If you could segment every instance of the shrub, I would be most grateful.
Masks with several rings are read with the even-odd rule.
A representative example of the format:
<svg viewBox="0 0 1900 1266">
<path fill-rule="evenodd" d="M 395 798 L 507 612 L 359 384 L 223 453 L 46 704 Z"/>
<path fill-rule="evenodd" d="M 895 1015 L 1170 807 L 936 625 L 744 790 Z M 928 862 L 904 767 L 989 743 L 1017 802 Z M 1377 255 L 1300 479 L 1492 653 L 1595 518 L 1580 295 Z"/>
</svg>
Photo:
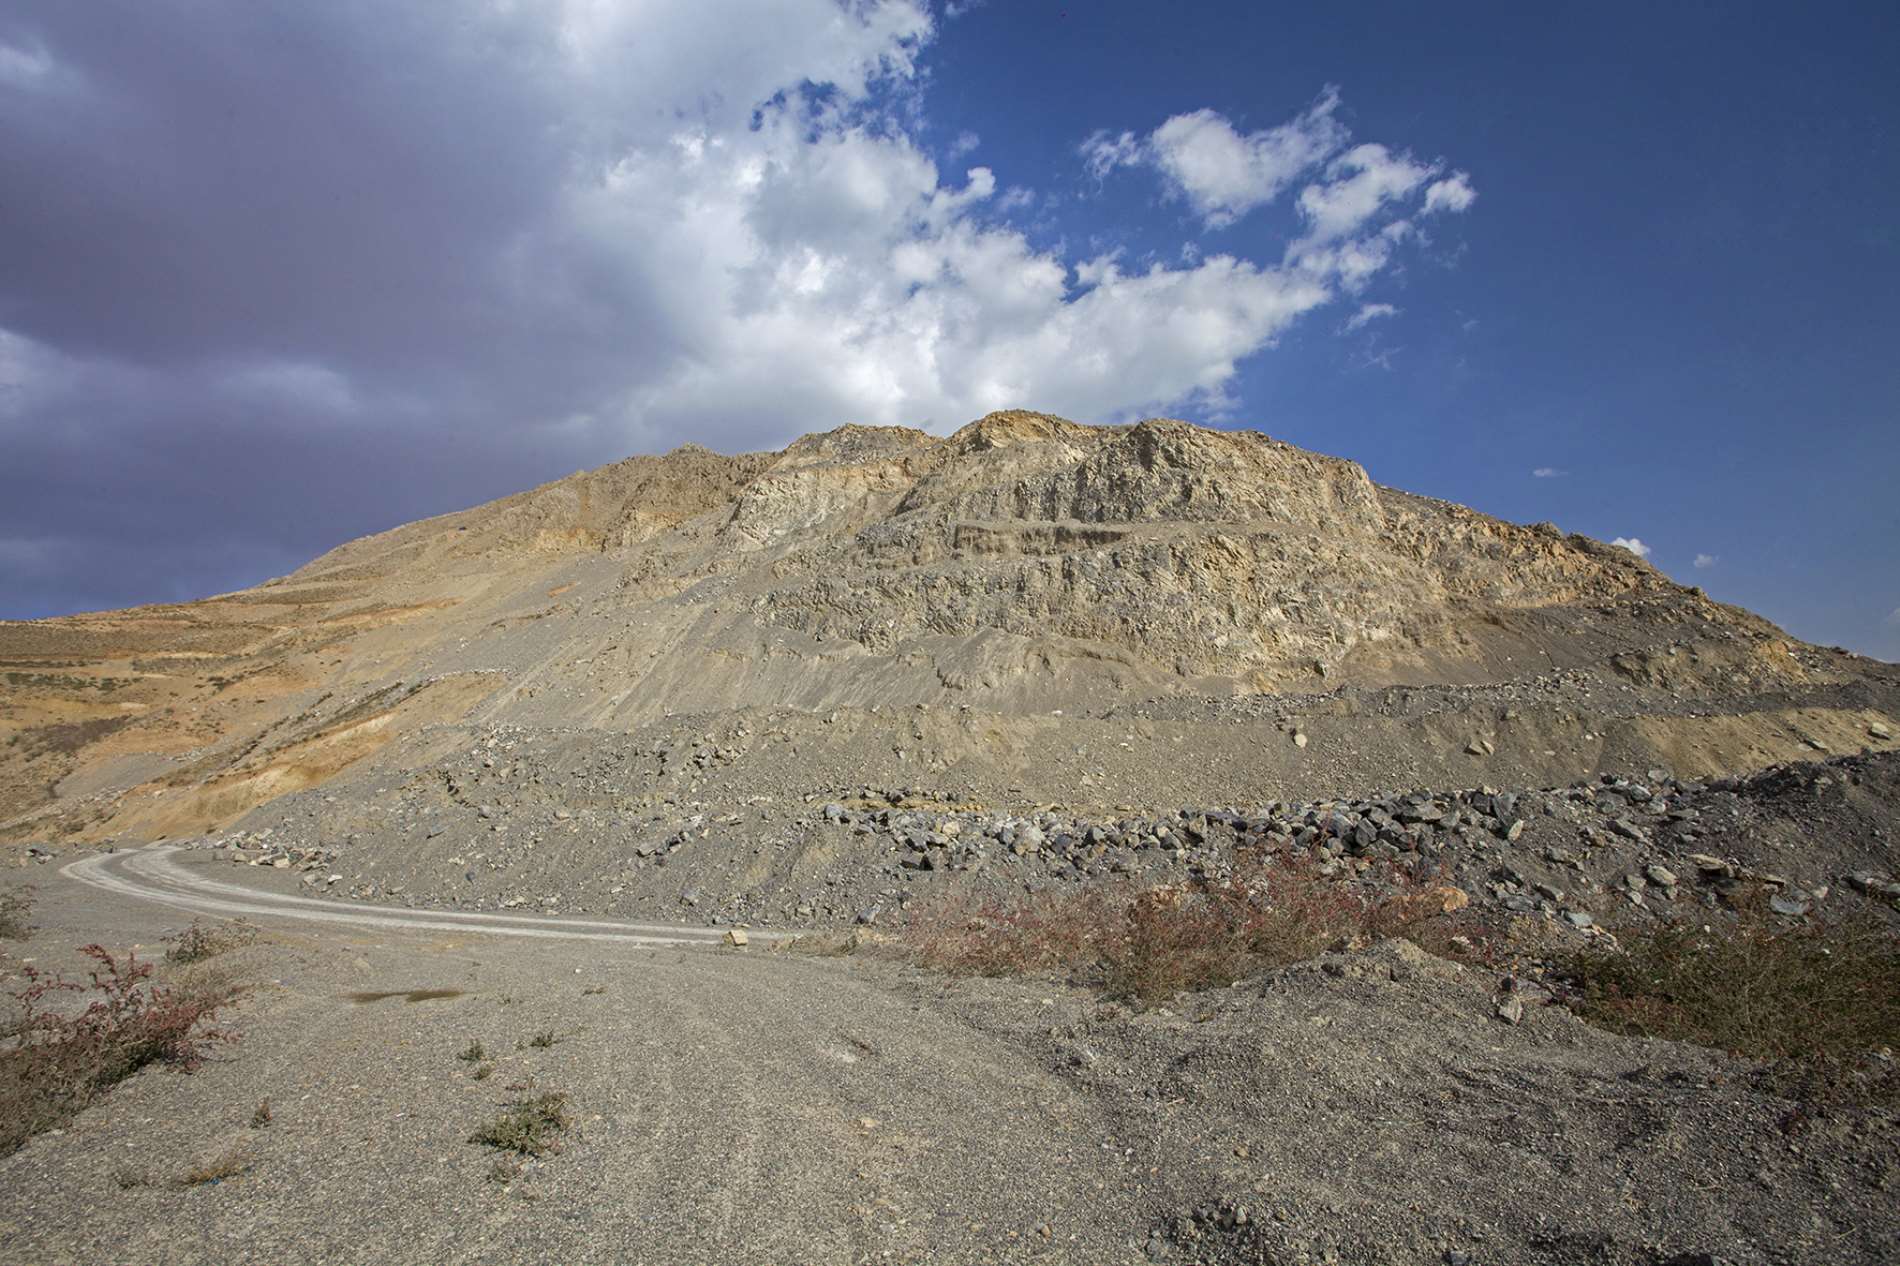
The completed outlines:
<svg viewBox="0 0 1900 1266">
<path fill-rule="evenodd" d="M 188 1073 L 202 1064 L 211 1043 L 233 1040 L 234 1035 L 212 1024 L 217 1012 L 236 998 L 238 990 L 229 984 L 167 985 L 151 981 L 152 967 L 129 953 L 119 958 L 96 944 L 80 951 L 95 963 L 84 984 L 28 966 L 21 970 L 27 984 L 11 994 L 20 1010 L 7 1046 L 0 1050 L 0 1155 L 16 1150 L 29 1136 L 62 1123 L 110 1087 L 148 1065 L 163 1062 Z M 48 1006 L 51 998 L 75 993 L 91 1000 L 77 1014 Z"/>
<path fill-rule="evenodd" d="M 166 959 L 170 962 L 184 964 L 199 962 L 254 943 L 258 935 L 258 927 L 240 918 L 228 923 L 207 923 L 196 919 L 181 933 L 165 938 L 168 944 Z"/>
<path fill-rule="evenodd" d="M 486 1053 L 483 1044 L 478 1040 L 474 1040 L 456 1056 L 459 1060 L 469 1063 L 478 1063 L 484 1059 Z"/>
<path fill-rule="evenodd" d="M 28 884 L 0 891 L 0 939 L 24 940 L 32 930 L 29 921 L 33 905 L 34 889 Z"/>
<path fill-rule="evenodd" d="M 1246 863 L 1229 879 L 1144 888 L 1086 888 L 1001 900 L 953 899 L 922 914 L 903 933 L 905 948 L 926 965 L 945 970 L 988 975 L 1053 972 L 1075 976 L 1115 997 L 1152 1005 L 1181 992 L 1230 984 L 1260 971 L 1306 959 L 1336 946 L 1405 933 L 1444 911 L 1443 890 L 1428 889 L 1410 876 L 1392 876 L 1384 892 L 1324 876 L 1302 860 Z"/>
<path fill-rule="evenodd" d="M 472 1133 L 468 1141 L 523 1156 L 539 1157 L 559 1150 L 558 1135 L 569 1127 L 571 1119 L 566 1110 L 567 1095 L 561 1092 L 547 1092 L 532 1098 L 510 1102 L 494 1120 Z"/>
<path fill-rule="evenodd" d="M 1623 934 L 1621 947 L 1590 945 L 1562 962 L 1559 970 L 1577 992 L 1572 1006 L 1591 1023 L 1622 1034 L 1684 1040 L 1758 1058 L 1817 1059 L 1900 1048 L 1900 936 L 1872 921 L 1778 926 L 1773 919 L 1751 908 L 1732 920 L 1678 921 Z"/>
</svg>

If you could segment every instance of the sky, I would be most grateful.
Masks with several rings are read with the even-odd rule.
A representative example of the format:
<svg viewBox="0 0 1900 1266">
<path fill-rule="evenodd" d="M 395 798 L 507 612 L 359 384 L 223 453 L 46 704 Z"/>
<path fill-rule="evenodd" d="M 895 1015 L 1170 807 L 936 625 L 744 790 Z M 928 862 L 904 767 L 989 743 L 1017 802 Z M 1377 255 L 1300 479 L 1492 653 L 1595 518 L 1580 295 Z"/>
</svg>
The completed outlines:
<svg viewBox="0 0 1900 1266">
<path fill-rule="evenodd" d="M 25 0 L 0 12 L 0 619 L 203 597 L 281 575 L 341 541 L 685 441 L 741 452 L 850 422 L 952 429 L 992 409 L 1022 406 L 1098 423 L 1161 415 L 1266 433 L 1362 463 L 1379 482 L 1628 545 L 1675 578 L 1761 612 L 1802 638 L 1900 660 L 1900 5 L 1876 4 L 1312 5 L 768 0 L 502 0 L 464 4 L 353 0 Z"/>
</svg>

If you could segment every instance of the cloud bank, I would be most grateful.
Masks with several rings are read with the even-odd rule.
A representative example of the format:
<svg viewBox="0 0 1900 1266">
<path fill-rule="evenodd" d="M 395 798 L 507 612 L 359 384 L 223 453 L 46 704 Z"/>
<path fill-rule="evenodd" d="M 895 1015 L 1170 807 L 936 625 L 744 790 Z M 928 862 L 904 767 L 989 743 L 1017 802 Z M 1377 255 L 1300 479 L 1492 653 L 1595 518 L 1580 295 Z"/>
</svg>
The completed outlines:
<svg viewBox="0 0 1900 1266">
<path fill-rule="evenodd" d="M 929 101 L 920 68 L 935 28 L 919 0 L 734 0 L 718 24 L 686 1 L 529 0 L 476 10 L 228 1 L 195 5 L 55 5 L 0 23 L 0 188 L 0 381 L 0 583 L 9 615 L 186 596 L 262 578 L 355 534 L 513 490 L 528 481 L 691 439 L 726 449 L 775 445 L 802 431 L 852 421 L 950 428 L 994 408 L 1023 404 L 1094 420 L 1221 404 L 1237 368 L 1311 311 L 1364 288 L 1430 215 L 1462 212 L 1476 196 L 1466 176 L 1349 136 L 1333 88 L 1285 123 L 1244 134 L 1211 109 L 1167 119 L 1146 136 L 1097 134 L 1078 161 L 1103 178 L 1123 167 L 1148 167 L 1212 229 L 1291 194 L 1299 235 L 1279 261 L 1197 250 L 1175 267 L 1033 245 L 971 134 L 934 156 L 922 140 Z"/>
</svg>

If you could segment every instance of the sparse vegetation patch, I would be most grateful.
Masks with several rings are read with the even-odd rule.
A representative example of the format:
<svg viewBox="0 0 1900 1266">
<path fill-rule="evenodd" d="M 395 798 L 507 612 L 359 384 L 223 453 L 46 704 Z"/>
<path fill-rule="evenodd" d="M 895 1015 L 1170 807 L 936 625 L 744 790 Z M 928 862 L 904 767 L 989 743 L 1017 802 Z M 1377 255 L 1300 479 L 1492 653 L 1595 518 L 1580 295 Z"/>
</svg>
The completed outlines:
<svg viewBox="0 0 1900 1266">
<path fill-rule="evenodd" d="M 1576 989 L 1575 1010 L 1593 1024 L 1622 1034 L 1683 1040 L 1763 1059 L 1828 1059 L 1900 1048 L 1900 936 L 1875 920 L 1785 925 L 1752 908 L 1735 917 L 1689 918 L 1622 934 L 1620 947 L 1593 943 L 1563 962 L 1562 973 Z"/>
<path fill-rule="evenodd" d="M 1310 958 L 1330 948 L 1403 933 L 1444 912 L 1451 903 L 1416 881 L 1395 876 L 1385 891 L 1325 878 L 1301 862 L 1254 863 L 1228 879 L 1146 887 L 1084 888 L 1004 900 L 950 900 L 930 910 L 907 927 L 901 942 L 922 963 L 941 970 L 985 975 L 1056 973 L 1100 988 L 1110 996 L 1152 1006 L 1181 992 L 1226 985 L 1261 971 Z"/>
<path fill-rule="evenodd" d="M 521 1156 L 540 1157 L 560 1150 L 559 1136 L 569 1128 L 572 1120 L 566 1109 L 567 1095 L 562 1092 L 548 1092 L 533 1097 L 510 1102 L 496 1118 L 471 1134 L 469 1141 Z"/>
<path fill-rule="evenodd" d="M 167 938 L 166 961 L 179 964 L 196 963 L 253 944 L 259 933 L 258 928 L 244 919 L 227 922 L 210 922 L 195 920 L 182 932 Z"/>
<path fill-rule="evenodd" d="M 72 755 L 89 745 L 107 737 L 131 723 L 132 717 L 122 716 L 47 725 L 24 731 L 18 736 L 28 758 L 49 754 Z"/>
<path fill-rule="evenodd" d="M 212 1044 L 233 1040 L 234 1034 L 215 1025 L 216 1014 L 233 1001 L 239 991 L 227 982 L 206 980 L 187 984 L 164 984 L 152 980 L 153 968 L 130 953 L 118 957 L 96 944 L 81 950 L 94 964 L 85 983 L 27 966 L 21 970 L 25 985 L 11 993 L 19 1011 L 0 1047 L 0 1155 L 16 1150 L 30 1136 L 59 1125 L 111 1087 L 149 1064 L 162 1063 L 189 1073 L 202 1064 Z M 75 995 L 86 1004 L 76 1012 L 55 1002 Z"/>
</svg>

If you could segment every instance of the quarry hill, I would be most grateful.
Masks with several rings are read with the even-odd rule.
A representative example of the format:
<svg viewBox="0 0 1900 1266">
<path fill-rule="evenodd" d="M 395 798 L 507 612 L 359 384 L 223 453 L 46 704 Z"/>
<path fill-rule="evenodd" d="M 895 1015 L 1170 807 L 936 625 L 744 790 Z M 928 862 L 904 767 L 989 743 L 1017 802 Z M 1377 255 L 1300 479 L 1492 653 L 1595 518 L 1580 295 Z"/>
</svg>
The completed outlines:
<svg viewBox="0 0 1900 1266">
<path fill-rule="evenodd" d="M 1166 419 L 1110 428 L 1004 411 L 941 438 L 915 430 L 849 426 L 799 439 L 781 452 L 724 456 L 693 446 L 577 474 L 518 495 L 348 543 L 278 581 L 197 602 L 0 626 L 0 836 L 33 841 L 154 837 L 221 828 L 273 801 L 345 778 L 367 785 L 438 767 L 501 730 L 626 743 L 686 781 L 613 793 L 622 802 L 698 793 L 762 802 L 849 785 L 927 786 L 945 799 L 1093 804 L 1192 793 L 1225 802 L 1439 783 L 1558 783 L 1604 769 L 1663 765 L 1685 776 L 1744 770 L 1799 756 L 1886 746 L 1898 689 L 1892 667 L 1796 642 L 1764 620 L 1676 584 L 1631 553 L 1545 525 L 1523 526 L 1373 483 L 1361 467 L 1246 431 L 1218 431 Z M 748 766 L 736 756 L 770 740 L 783 753 Z"/>
</svg>

